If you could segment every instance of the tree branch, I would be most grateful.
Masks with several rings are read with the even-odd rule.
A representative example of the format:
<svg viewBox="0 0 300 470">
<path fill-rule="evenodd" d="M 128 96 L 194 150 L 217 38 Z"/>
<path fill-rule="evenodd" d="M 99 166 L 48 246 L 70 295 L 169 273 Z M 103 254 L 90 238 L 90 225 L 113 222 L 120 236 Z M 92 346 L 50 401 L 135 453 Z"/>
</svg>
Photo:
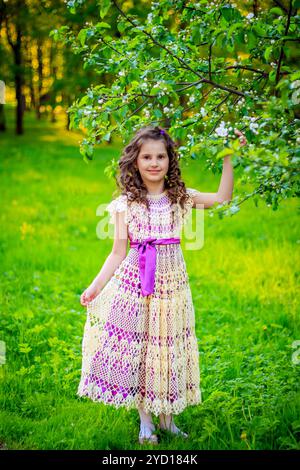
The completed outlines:
<svg viewBox="0 0 300 470">
<path fill-rule="evenodd" d="M 275 79 L 276 84 L 277 84 L 280 78 L 280 69 L 283 57 L 283 44 L 281 47 L 280 54 L 278 62 L 277 70 L 276 75 L 276 81 Z M 292 0 L 290 0 L 289 4 L 289 8 L 287 22 L 285 30 L 284 36 L 287 36 L 290 24 L 290 22 L 292 11 Z"/>
<path fill-rule="evenodd" d="M 190 67 L 184 60 L 177 56 L 173 53 L 166 47 L 158 42 L 151 34 L 144 30 L 139 30 L 144 34 L 151 38 L 152 41 L 159 47 L 163 49 L 170 55 L 177 60 L 187 69 L 202 79 L 200 80 L 211 85 L 216 88 L 222 89 L 230 93 L 235 94 L 241 96 L 245 96 L 243 92 L 221 85 L 203 77 L 195 70 Z M 115 0 L 111 0 L 121 14 L 134 28 L 138 27 L 122 10 L 119 6 Z"/>
</svg>

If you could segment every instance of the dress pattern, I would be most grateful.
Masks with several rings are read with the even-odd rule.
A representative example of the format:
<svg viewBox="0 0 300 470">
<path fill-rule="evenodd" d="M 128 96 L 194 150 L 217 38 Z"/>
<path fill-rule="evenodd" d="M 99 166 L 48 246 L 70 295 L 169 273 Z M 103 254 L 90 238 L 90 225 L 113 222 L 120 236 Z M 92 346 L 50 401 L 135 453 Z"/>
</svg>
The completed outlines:
<svg viewBox="0 0 300 470">
<path fill-rule="evenodd" d="M 195 314 L 186 266 L 180 244 L 157 245 L 154 292 L 150 295 L 142 296 L 137 248 L 130 248 L 127 255 L 101 291 L 87 306 L 87 314 L 82 343 L 82 362 L 81 377 L 77 392 L 78 396 L 86 396 L 93 400 L 118 407 L 124 406 L 128 409 L 142 407 L 147 413 L 160 414 L 178 414 L 188 406 L 201 403 L 200 375 L 198 343 L 195 332 Z M 142 241 L 149 237 L 165 238 L 180 237 L 183 226 L 192 209 L 193 201 L 192 197 L 198 191 L 187 187 L 189 197 L 184 211 L 179 204 L 172 204 L 166 190 L 158 195 L 147 195 L 149 210 L 142 204 L 135 201 L 128 204 L 127 195 L 120 195 L 107 206 L 107 210 L 110 214 L 110 223 L 115 223 L 115 213 L 125 211 L 125 221 L 128 227 L 129 240 Z"/>
</svg>

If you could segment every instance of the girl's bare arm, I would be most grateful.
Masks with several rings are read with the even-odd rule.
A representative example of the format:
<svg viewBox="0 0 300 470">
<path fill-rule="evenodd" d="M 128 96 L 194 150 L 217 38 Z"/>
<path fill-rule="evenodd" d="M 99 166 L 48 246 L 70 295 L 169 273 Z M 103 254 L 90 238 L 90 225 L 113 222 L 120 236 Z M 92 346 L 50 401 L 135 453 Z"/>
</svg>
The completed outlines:
<svg viewBox="0 0 300 470">
<path fill-rule="evenodd" d="M 232 164 L 230 158 L 230 154 L 224 157 L 223 163 L 223 167 L 220 184 L 217 192 L 212 193 L 204 192 L 198 192 L 192 197 L 194 202 L 193 204 L 193 208 L 206 209 L 212 206 L 217 202 L 222 203 L 226 201 L 230 201 L 232 197 L 234 183 L 233 170 Z M 234 131 L 236 135 L 240 136 L 240 145 L 242 146 L 246 144 L 247 140 L 243 133 L 236 128 Z M 197 203 L 199 205 L 197 208 Z"/>
<path fill-rule="evenodd" d="M 114 241 L 111 253 L 109 254 L 100 271 L 93 281 L 92 285 L 96 286 L 99 291 L 102 290 L 105 285 L 110 279 L 114 273 L 126 256 L 127 250 L 128 239 L 127 224 L 125 224 L 125 212 L 116 212 L 116 221 L 114 231 Z"/>
<path fill-rule="evenodd" d="M 222 174 L 220 184 L 217 192 L 212 193 L 206 192 L 197 192 L 197 194 L 193 196 L 193 207 L 197 208 L 196 204 L 199 204 L 201 210 L 202 208 L 206 209 L 210 207 L 217 202 L 220 203 L 231 200 L 232 195 L 233 191 L 233 181 L 234 183 L 233 175 L 233 171 L 232 164 L 230 160 L 230 155 L 224 157 Z"/>
</svg>

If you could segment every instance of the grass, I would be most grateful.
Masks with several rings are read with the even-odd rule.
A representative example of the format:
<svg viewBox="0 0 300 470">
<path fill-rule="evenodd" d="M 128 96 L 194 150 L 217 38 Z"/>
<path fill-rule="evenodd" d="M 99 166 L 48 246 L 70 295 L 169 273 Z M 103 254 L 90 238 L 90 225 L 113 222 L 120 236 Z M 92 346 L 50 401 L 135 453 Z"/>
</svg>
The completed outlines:
<svg viewBox="0 0 300 470">
<path fill-rule="evenodd" d="M 109 202 L 115 189 L 113 182 L 102 171 L 113 156 L 119 158 L 120 144 L 98 146 L 92 165 L 84 163 L 78 149 L 79 134 L 64 131 L 60 122 L 54 125 L 44 120 L 38 122 L 28 113 L 25 119 L 26 134 L 14 136 L 11 114 L 9 110 L 8 131 L 1 136 L 1 178 L 2 200 L 0 246 L 2 271 L 1 282 L 1 339 L 6 344 L 6 361 L 0 368 L 2 386 L 0 392 L 0 447 L 10 449 L 140 449 L 138 442 L 139 419 L 137 410 L 117 409 L 76 396 L 81 371 L 81 344 L 86 312 L 79 301 L 82 292 L 97 274 L 110 251 L 112 240 L 108 238 L 100 240 L 96 236 L 98 204 Z M 299 449 L 300 421 L 299 371 L 300 365 L 294 341 L 300 340 L 298 291 L 299 241 L 297 201 L 283 201 L 277 212 L 260 203 L 257 209 L 252 201 L 246 201 L 237 215 L 221 220 L 204 213 L 205 238 L 203 248 L 196 251 L 183 248 L 190 280 L 196 315 L 196 331 L 199 342 L 202 398 L 202 405 L 186 408 L 175 420 L 176 424 L 191 435 L 189 442 L 163 434 L 159 449 Z M 191 162 L 181 169 L 187 186 L 205 191 L 217 191 L 220 176 L 204 171 L 202 161 Z"/>
</svg>

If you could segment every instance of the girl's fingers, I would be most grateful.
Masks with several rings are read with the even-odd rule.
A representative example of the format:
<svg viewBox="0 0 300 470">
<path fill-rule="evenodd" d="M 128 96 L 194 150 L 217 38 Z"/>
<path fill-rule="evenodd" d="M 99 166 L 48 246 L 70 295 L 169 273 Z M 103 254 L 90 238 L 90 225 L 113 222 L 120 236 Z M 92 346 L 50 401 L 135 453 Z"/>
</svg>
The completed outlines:
<svg viewBox="0 0 300 470">
<path fill-rule="evenodd" d="M 247 142 L 246 136 L 240 131 L 238 129 L 234 129 L 234 132 L 239 136 L 239 140 L 241 145 L 245 145 Z"/>
<path fill-rule="evenodd" d="M 81 297 L 80 301 L 83 306 L 86 306 L 87 301 L 86 296 L 86 295 L 84 292 L 81 296 Z"/>
<path fill-rule="evenodd" d="M 87 306 L 90 301 L 93 300 L 94 296 L 93 295 L 89 297 L 86 296 L 86 292 L 85 292 L 81 295 L 80 299 L 80 303 L 84 306 Z"/>
<path fill-rule="evenodd" d="M 243 138 L 245 137 L 243 133 L 237 129 L 234 130 L 234 131 L 236 135 L 237 135 Z"/>
</svg>

